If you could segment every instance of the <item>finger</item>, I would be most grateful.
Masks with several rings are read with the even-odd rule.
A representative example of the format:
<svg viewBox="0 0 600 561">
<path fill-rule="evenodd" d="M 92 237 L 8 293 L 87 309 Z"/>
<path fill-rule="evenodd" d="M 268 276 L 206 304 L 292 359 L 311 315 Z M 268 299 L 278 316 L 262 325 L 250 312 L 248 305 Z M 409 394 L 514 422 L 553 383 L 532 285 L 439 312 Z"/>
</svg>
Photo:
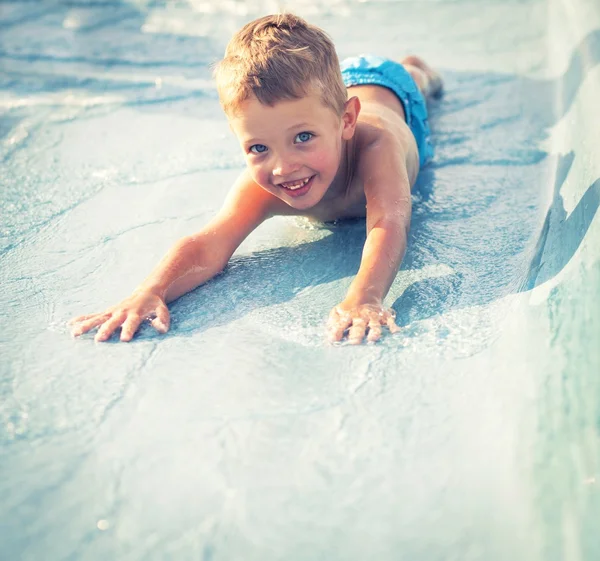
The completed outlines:
<svg viewBox="0 0 600 561">
<path fill-rule="evenodd" d="M 107 314 L 96 314 L 92 316 L 91 315 L 90 319 L 83 321 L 80 324 L 73 327 L 72 332 L 73 336 L 78 336 L 87 332 L 101 324 L 108 319 L 109 315 Z"/>
<path fill-rule="evenodd" d="M 98 313 L 93 313 L 95 314 L 89 314 L 76 317 L 70 319 L 66 324 L 71 325 L 82 322 L 89 319 L 93 318 L 99 315 Z"/>
<path fill-rule="evenodd" d="M 116 313 L 106 321 L 103 324 L 99 329 L 95 337 L 95 341 L 100 342 L 105 341 L 110 338 L 114 331 L 124 322 L 125 312 Z"/>
<path fill-rule="evenodd" d="M 351 324 L 352 320 L 351 316 L 346 312 L 338 309 L 340 308 L 336 307 L 331 310 L 328 319 L 328 326 L 334 328 L 341 324 L 346 324 L 347 327 Z"/>
<path fill-rule="evenodd" d="M 344 327 L 338 327 L 334 328 L 330 328 L 328 331 L 328 340 L 331 342 L 336 342 L 341 341 L 346 330 L 346 328 Z"/>
<path fill-rule="evenodd" d="M 360 318 L 355 318 L 349 330 L 348 335 L 348 341 L 352 344 L 360 344 L 364 338 L 367 325 L 364 319 Z"/>
<path fill-rule="evenodd" d="M 350 316 L 344 317 L 340 317 L 338 313 L 337 320 L 328 322 L 328 339 L 332 342 L 339 341 L 342 339 L 345 332 L 351 324 L 352 320 Z"/>
<path fill-rule="evenodd" d="M 377 321 L 369 321 L 369 331 L 367 337 L 367 342 L 374 342 L 380 339 L 382 333 L 381 324 Z"/>
<path fill-rule="evenodd" d="M 328 339 L 332 342 L 341 340 L 347 328 L 351 325 L 352 321 L 351 315 L 344 311 L 340 311 L 337 306 L 331 310 L 327 325 Z"/>
<path fill-rule="evenodd" d="M 338 320 L 338 322 L 334 324 L 329 325 L 328 330 L 328 337 L 331 343 L 332 342 L 340 341 L 343 337 L 351 322 L 352 321 L 346 321 Z"/>
<path fill-rule="evenodd" d="M 330 312 L 328 318 L 328 324 L 333 322 L 337 322 L 339 318 L 339 312 L 336 306 Z"/>
<path fill-rule="evenodd" d="M 129 342 L 133 337 L 139 326 L 143 320 L 137 313 L 129 313 L 126 318 L 122 325 L 120 340 L 124 342 Z"/>
<path fill-rule="evenodd" d="M 390 314 L 387 318 L 386 323 L 389 330 L 392 334 L 401 331 L 401 328 L 396 324 L 395 319 L 395 313 L 394 315 Z"/>
<path fill-rule="evenodd" d="M 151 326 L 155 329 L 160 333 L 165 333 L 169 330 L 170 324 L 170 315 L 167 306 L 163 304 L 158 306 L 155 311 L 156 317 L 151 320 Z"/>
</svg>

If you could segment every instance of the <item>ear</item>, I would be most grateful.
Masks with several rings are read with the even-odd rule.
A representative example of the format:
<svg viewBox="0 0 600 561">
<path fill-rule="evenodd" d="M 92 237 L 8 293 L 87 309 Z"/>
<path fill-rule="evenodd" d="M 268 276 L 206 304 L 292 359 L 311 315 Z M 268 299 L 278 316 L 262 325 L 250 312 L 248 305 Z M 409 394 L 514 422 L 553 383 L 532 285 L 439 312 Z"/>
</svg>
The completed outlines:
<svg viewBox="0 0 600 561">
<path fill-rule="evenodd" d="M 359 99 L 355 96 L 354 96 L 347 100 L 344 106 L 344 111 L 342 115 L 342 122 L 343 126 L 342 131 L 342 138 L 345 140 L 350 140 L 354 135 L 358 117 L 360 112 L 361 106 Z"/>
</svg>

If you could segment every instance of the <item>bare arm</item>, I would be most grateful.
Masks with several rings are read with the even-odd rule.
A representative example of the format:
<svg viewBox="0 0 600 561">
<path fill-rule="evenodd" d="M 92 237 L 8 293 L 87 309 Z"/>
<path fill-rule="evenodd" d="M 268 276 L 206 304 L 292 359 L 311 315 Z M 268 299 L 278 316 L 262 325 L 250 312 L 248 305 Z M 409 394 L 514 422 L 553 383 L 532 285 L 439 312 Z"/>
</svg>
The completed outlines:
<svg viewBox="0 0 600 561">
<path fill-rule="evenodd" d="M 361 168 L 367 203 L 367 238 L 364 246 L 359 270 L 349 289 L 344 301 L 332 311 L 330 318 L 330 334 L 332 340 L 340 340 L 349 327 L 348 339 L 355 344 L 361 342 L 369 326 L 368 340 L 377 340 L 381 334 L 381 323 L 386 324 L 393 330 L 397 329 L 391 312 L 383 308 L 382 304 L 396 275 L 405 252 L 411 215 L 410 183 L 406 166 L 406 157 L 401 147 L 383 147 L 376 144 L 368 148 L 363 156 Z"/>
<path fill-rule="evenodd" d="M 407 237 L 410 224 L 411 210 L 410 188 L 405 168 L 397 169 L 398 176 L 392 178 L 386 169 L 382 168 L 379 172 L 372 174 L 365 186 L 367 201 L 367 238 L 364 246 L 359 270 L 349 289 L 346 299 L 359 304 L 373 301 L 381 303 L 387 294 L 394 279 L 406 250 Z"/>
<path fill-rule="evenodd" d="M 160 332 L 166 332 L 169 327 L 169 314 L 166 304 L 210 279 L 223 270 L 234 251 L 250 232 L 266 219 L 276 213 L 281 202 L 261 188 L 244 172 L 234 185 L 223 206 L 215 218 L 197 233 L 179 240 L 144 281 L 136 288 L 131 296 L 102 313 L 73 318 L 73 334 L 77 336 L 97 327 L 96 341 L 107 341 L 117 328 L 121 326 L 121 341 L 130 341 L 143 320 L 150 318 L 153 326 Z"/>
<path fill-rule="evenodd" d="M 166 302 L 170 302 L 207 281 L 222 271 L 234 252 L 247 235 L 266 219 L 275 214 L 281 202 L 254 183 L 245 171 L 235 183 L 219 213 L 198 233 L 183 238 L 177 242 L 138 289 L 149 290 L 161 296 Z"/>
</svg>

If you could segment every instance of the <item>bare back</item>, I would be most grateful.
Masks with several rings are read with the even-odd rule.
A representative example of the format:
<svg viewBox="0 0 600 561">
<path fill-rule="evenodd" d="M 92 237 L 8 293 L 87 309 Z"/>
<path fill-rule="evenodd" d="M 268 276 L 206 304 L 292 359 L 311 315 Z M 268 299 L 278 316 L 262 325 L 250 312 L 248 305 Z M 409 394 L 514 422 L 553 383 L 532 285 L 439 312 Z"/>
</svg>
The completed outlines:
<svg viewBox="0 0 600 561">
<path fill-rule="evenodd" d="M 319 204 L 304 212 L 303 216 L 323 222 L 346 218 L 366 217 L 365 179 L 373 172 L 362 156 L 369 151 L 388 151 L 402 155 L 410 185 L 414 185 L 419 169 L 419 155 L 415 139 L 406 122 L 403 106 L 394 93 L 383 87 L 372 85 L 362 85 L 348 88 L 348 97 L 357 96 L 362 104 L 355 135 L 347 156 L 348 164 L 352 168 L 347 185 L 342 189 L 337 189 L 336 196 L 322 200 Z"/>
</svg>

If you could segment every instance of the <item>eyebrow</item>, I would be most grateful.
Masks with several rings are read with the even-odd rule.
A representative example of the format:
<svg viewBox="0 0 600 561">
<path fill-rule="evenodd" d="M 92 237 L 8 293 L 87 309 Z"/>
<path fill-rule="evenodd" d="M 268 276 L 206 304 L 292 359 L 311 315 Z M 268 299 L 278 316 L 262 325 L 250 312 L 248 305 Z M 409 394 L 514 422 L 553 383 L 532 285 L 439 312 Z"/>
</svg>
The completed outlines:
<svg viewBox="0 0 600 561">
<path fill-rule="evenodd" d="M 291 126 L 286 129 L 286 131 L 289 131 L 298 128 L 309 127 L 309 129 L 312 125 L 310 123 L 306 122 L 300 122 L 302 123 L 298 123 Z"/>
<path fill-rule="evenodd" d="M 312 128 L 311 124 L 307 122 L 301 122 L 296 124 L 295 124 L 287 128 L 286 131 L 287 132 L 294 129 L 304 128 L 305 127 Z M 246 144 L 252 145 L 256 143 L 262 143 L 260 139 L 255 138 L 251 138 L 242 142 Z"/>
</svg>

